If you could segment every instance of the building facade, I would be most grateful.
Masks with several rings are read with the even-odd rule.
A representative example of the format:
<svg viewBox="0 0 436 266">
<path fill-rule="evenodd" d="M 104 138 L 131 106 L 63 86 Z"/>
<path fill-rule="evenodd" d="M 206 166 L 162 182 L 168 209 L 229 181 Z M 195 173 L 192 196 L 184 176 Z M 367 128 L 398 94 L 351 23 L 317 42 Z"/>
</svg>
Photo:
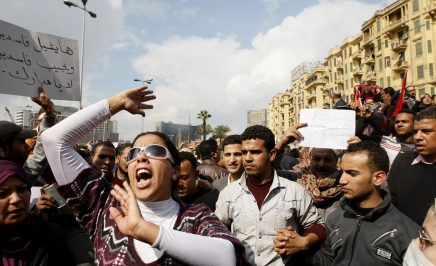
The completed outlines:
<svg viewBox="0 0 436 266">
<path fill-rule="evenodd" d="M 333 91 L 341 93 L 344 100 L 349 103 L 354 97 L 354 86 L 361 83 L 376 84 L 382 87 L 391 87 L 400 91 L 404 75 L 407 69 L 407 85 L 414 85 L 417 90 L 417 98 L 421 97 L 424 93 L 435 94 L 436 80 L 435 75 L 436 53 L 433 48 L 436 41 L 436 0 L 398 0 L 385 8 L 375 12 L 373 16 L 362 24 L 361 32 L 354 36 L 346 37 L 340 46 L 331 49 L 321 65 L 314 64 L 310 67 L 303 63 L 296 67 L 291 74 L 292 83 L 287 90 L 274 96 L 268 104 L 268 126 L 279 138 L 289 126 L 298 123 L 299 110 L 303 108 L 331 108 L 331 95 Z"/>
<path fill-rule="evenodd" d="M 247 113 L 247 127 L 249 127 L 254 125 L 258 125 L 267 126 L 267 109 L 260 109 L 258 110 L 248 110 Z"/>
<path fill-rule="evenodd" d="M 197 134 L 199 126 L 186 125 L 180 124 L 176 124 L 169 122 L 160 121 L 155 124 L 155 131 L 161 132 L 168 136 L 173 143 L 178 147 L 184 143 L 188 145 L 192 142 L 201 139 L 201 136 Z"/>
</svg>

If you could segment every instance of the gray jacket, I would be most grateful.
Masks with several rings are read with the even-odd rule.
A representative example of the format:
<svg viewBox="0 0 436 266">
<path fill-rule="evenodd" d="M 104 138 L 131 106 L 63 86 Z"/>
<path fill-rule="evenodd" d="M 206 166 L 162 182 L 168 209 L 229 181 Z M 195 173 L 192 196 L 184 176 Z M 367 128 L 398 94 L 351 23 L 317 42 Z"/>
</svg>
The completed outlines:
<svg viewBox="0 0 436 266">
<path fill-rule="evenodd" d="M 339 208 L 329 216 L 326 222 L 327 239 L 325 241 L 324 248 L 317 252 L 312 259 L 312 265 L 402 265 L 402 261 L 409 244 L 411 240 L 417 237 L 419 228 L 415 223 L 392 205 L 390 194 L 385 191 L 382 191 L 384 199 L 382 203 L 364 216 L 357 214 L 349 200 L 342 199 L 341 204 L 341 208 Z"/>
</svg>

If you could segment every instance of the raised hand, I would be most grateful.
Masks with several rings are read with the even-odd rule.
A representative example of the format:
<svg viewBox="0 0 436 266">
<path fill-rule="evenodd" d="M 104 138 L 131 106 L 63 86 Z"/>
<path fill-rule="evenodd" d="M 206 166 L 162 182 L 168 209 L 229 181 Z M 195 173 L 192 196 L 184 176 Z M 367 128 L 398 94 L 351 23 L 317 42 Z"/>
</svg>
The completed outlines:
<svg viewBox="0 0 436 266">
<path fill-rule="evenodd" d="M 155 242 L 159 233 L 159 226 L 156 225 L 143 219 L 137 201 L 133 192 L 129 184 L 125 180 L 123 184 L 125 190 L 117 185 L 115 185 L 111 193 L 120 204 L 120 210 L 114 207 L 110 207 L 110 211 L 111 215 L 115 221 L 119 228 L 119 229 L 123 234 L 134 238 L 147 243 L 151 245 Z"/>
<path fill-rule="evenodd" d="M 304 137 L 303 136 L 298 130 L 299 129 L 307 126 L 307 123 L 299 123 L 301 124 L 291 126 L 288 128 L 282 136 L 280 140 L 278 141 L 276 145 L 276 149 L 279 150 L 283 149 L 285 145 L 287 145 L 290 143 L 294 142 L 296 140 L 300 140 Z"/>
<path fill-rule="evenodd" d="M 143 103 L 154 99 L 157 97 L 153 93 L 153 91 L 149 90 L 147 86 L 141 87 L 124 91 L 116 95 L 109 97 L 108 101 L 111 114 L 113 115 L 122 110 L 125 110 L 133 114 L 139 114 L 145 116 L 144 109 L 152 109 L 154 106 Z"/>
<path fill-rule="evenodd" d="M 125 181 L 123 184 L 125 190 L 117 185 L 111 190 L 111 193 L 120 204 L 120 209 L 112 207 L 110 208 L 110 212 L 112 216 L 117 224 L 121 232 L 126 235 L 134 237 L 137 236 L 137 232 L 138 228 L 143 220 L 142 216 L 140 212 L 138 204 L 131 188 L 129 184 Z"/>
<path fill-rule="evenodd" d="M 32 97 L 31 98 L 32 101 L 41 106 L 44 110 L 47 116 L 50 116 L 54 114 L 54 105 L 53 103 L 47 95 L 46 95 L 44 90 L 43 87 L 38 87 L 38 96 Z"/>
</svg>

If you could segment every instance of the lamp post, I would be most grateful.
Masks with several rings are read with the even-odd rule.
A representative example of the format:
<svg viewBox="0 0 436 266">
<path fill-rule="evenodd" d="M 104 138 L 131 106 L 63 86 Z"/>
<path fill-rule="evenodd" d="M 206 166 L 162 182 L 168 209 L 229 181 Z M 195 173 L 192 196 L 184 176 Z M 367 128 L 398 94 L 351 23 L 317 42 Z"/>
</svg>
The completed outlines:
<svg viewBox="0 0 436 266">
<path fill-rule="evenodd" d="M 83 71 L 84 65 L 84 48 L 85 32 L 85 28 L 86 14 L 90 14 L 90 17 L 95 18 L 97 17 L 96 13 L 93 12 L 86 9 L 86 5 L 88 0 L 81 0 L 83 7 L 81 7 L 73 2 L 69 0 L 64 0 L 63 3 L 69 7 L 73 7 L 72 6 L 83 10 L 84 12 L 83 18 L 82 33 L 82 40 L 81 51 L 82 49 L 81 58 L 80 79 L 80 101 L 79 105 L 80 111 L 82 108 L 82 102 L 83 82 L 83 77 L 84 69 Z"/>
<path fill-rule="evenodd" d="M 138 78 L 135 78 L 134 81 L 137 82 L 142 82 L 145 87 L 147 83 L 149 86 L 153 80 L 153 78 L 146 80 L 142 80 Z M 144 130 L 144 117 L 141 117 L 141 134 Z"/>
</svg>

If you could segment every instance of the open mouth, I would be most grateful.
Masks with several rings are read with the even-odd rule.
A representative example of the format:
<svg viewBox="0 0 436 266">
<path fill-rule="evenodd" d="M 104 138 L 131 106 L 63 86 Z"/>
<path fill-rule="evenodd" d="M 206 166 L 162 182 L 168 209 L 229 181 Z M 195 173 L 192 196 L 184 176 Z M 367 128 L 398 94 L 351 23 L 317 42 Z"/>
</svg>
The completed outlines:
<svg viewBox="0 0 436 266">
<path fill-rule="evenodd" d="M 145 169 L 139 169 L 137 170 L 136 179 L 138 188 L 144 188 L 148 186 L 151 182 L 152 177 L 152 173 L 149 170 Z"/>
</svg>

